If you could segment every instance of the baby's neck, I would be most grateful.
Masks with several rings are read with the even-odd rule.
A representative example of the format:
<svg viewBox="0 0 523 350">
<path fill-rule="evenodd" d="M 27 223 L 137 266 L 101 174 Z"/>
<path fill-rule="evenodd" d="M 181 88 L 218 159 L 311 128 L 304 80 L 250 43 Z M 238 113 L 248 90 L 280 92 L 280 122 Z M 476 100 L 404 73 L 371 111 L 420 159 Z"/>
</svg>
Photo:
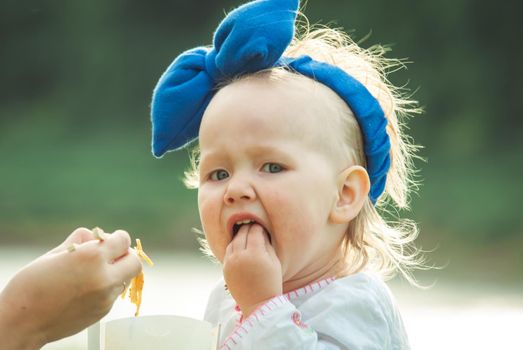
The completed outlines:
<svg viewBox="0 0 523 350">
<path fill-rule="evenodd" d="M 322 280 L 327 278 L 338 277 L 343 273 L 344 269 L 344 262 L 341 257 L 337 257 L 329 263 L 315 270 L 304 275 L 299 274 L 288 279 L 283 282 L 283 293 L 287 293 L 294 290 L 301 288 L 314 282 Z"/>
</svg>

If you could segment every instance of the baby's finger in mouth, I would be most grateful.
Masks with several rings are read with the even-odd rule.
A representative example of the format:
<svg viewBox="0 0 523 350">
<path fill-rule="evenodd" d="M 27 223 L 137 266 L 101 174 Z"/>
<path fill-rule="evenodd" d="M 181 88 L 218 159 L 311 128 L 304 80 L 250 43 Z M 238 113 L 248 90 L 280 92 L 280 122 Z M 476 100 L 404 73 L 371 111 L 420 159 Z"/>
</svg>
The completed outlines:
<svg viewBox="0 0 523 350">
<path fill-rule="evenodd" d="M 247 239 L 247 247 L 254 248 L 264 248 L 266 243 L 265 242 L 268 238 L 268 234 L 262 226 L 258 224 L 252 224 L 249 228 Z"/>
</svg>

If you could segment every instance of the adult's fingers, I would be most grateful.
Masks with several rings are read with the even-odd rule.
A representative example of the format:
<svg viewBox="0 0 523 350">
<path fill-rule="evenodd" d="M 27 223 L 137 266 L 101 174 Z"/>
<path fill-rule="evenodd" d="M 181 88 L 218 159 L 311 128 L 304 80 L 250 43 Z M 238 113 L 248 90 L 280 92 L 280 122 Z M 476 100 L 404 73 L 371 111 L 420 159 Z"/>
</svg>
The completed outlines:
<svg viewBox="0 0 523 350">
<path fill-rule="evenodd" d="M 112 261 L 117 259 L 128 253 L 131 244 L 131 240 L 129 235 L 126 231 L 120 230 L 116 230 L 112 235 L 106 235 L 106 238 L 103 242 L 102 249 L 106 257 Z"/>
<path fill-rule="evenodd" d="M 126 283 L 136 276 L 142 271 L 143 267 L 139 257 L 133 252 L 130 252 L 114 262 L 110 268 L 113 275 L 116 281 L 120 283 L 125 282 L 127 286 L 130 284 Z"/>
<path fill-rule="evenodd" d="M 64 243 L 69 244 L 75 243 L 76 244 L 80 244 L 96 239 L 96 238 L 91 230 L 81 227 L 83 228 L 78 228 L 71 233 L 66 239 Z"/>
<path fill-rule="evenodd" d="M 92 231 L 86 228 L 81 227 L 76 229 L 58 246 L 50 251 L 51 254 L 58 253 L 62 252 L 68 249 L 68 247 L 72 246 L 73 244 L 78 245 L 95 239 Z"/>
</svg>

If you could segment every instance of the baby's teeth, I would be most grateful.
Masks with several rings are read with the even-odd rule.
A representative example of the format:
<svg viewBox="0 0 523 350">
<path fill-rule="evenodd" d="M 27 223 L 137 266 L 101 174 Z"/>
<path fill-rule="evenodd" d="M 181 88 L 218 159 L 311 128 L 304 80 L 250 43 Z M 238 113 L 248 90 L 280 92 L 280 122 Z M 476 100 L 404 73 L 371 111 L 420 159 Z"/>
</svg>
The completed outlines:
<svg viewBox="0 0 523 350">
<path fill-rule="evenodd" d="M 243 220 L 241 221 L 237 221 L 236 224 L 239 225 L 244 224 L 248 224 L 255 221 L 250 220 Z"/>
</svg>

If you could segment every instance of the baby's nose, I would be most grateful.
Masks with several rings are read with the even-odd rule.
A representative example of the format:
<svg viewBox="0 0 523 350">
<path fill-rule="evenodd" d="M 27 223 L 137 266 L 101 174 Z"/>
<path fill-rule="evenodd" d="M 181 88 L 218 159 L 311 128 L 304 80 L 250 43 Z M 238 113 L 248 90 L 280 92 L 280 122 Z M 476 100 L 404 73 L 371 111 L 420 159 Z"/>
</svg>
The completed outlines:
<svg viewBox="0 0 523 350">
<path fill-rule="evenodd" d="M 230 205 L 235 203 L 239 201 L 250 201 L 255 199 L 256 195 L 253 186 L 246 179 L 242 179 L 231 177 L 229 180 L 227 189 L 224 198 L 225 203 Z"/>
</svg>

